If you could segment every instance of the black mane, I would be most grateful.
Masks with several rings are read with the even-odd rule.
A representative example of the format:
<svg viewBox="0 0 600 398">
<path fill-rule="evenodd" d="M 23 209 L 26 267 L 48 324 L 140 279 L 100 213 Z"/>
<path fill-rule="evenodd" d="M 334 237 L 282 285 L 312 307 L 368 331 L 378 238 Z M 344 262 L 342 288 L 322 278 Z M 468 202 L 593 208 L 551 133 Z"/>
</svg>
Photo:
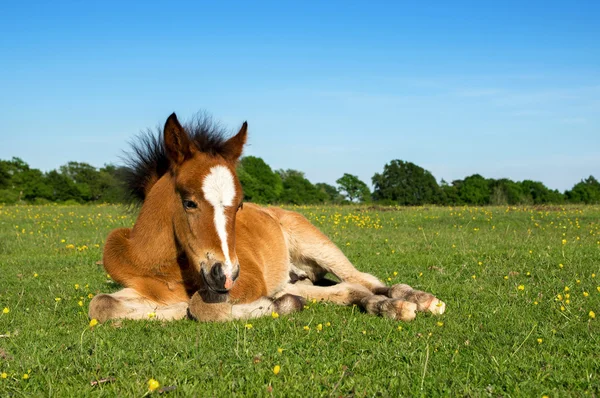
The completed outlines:
<svg viewBox="0 0 600 398">
<path fill-rule="evenodd" d="M 131 143 L 131 152 L 126 152 L 123 158 L 125 165 L 123 172 L 123 182 L 130 201 L 136 203 L 140 203 L 144 201 L 146 194 L 154 183 L 169 171 L 170 163 L 163 144 L 163 127 L 157 127 L 154 131 L 149 129 L 139 134 Z M 186 132 L 198 151 L 214 155 L 224 155 L 226 139 L 226 130 L 213 121 L 211 117 L 203 113 L 199 113 L 189 122 L 183 125 Z"/>
</svg>

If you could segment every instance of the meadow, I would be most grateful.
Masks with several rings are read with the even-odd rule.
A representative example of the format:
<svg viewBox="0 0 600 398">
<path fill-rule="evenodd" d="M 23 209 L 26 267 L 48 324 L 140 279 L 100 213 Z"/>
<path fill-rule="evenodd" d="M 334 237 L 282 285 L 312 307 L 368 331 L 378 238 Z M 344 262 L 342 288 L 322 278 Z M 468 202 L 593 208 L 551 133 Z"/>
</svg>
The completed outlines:
<svg viewBox="0 0 600 398">
<path fill-rule="evenodd" d="M 409 208 L 312 206 L 295 208 L 326 233 L 360 270 L 371 272 L 389 284 L 404 283 L 433 293 L 447 303 L 447 313 L 438 317 L 420 313 L 414 322 L 405 323 L 363 314 L 358 308 L 308 302 L 303 313 L 218 324 L 184 320 L 166 323 L 150 318 L 146 321 L 121 321 L 92 325 L 87 316 L 87 304 L 95 294 L 120 289 L 100 265 L 104 240 L 111 229 L 134 224 L 136 212 L 117 205 L 58 206 L 0 206 L 0 396 L 140 396 L 149 395 L 190 396 L 522 396 L 534 397 L 595 396 L 600 395 L 600 206 L 530 207 L 425 207 Z"/>
</svg>

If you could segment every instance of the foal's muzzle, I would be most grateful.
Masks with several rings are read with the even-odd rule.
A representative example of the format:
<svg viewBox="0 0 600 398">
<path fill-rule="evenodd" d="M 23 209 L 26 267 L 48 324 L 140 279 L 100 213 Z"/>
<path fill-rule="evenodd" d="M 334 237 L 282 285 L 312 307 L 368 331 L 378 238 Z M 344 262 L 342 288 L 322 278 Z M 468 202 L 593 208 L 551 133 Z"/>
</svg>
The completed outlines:
<svg viewBox="0 0 600 398">
<path fill-rule="evenodd" d="M 210 272 L 206 272 L 204 267 L 201 268 L 202 277 L 209 289 L 222 294 L 227 293 L 233 286 L 239 275 L 239 265 L 234 266 L 233 272 L 228 276 L 224 271 L 224 265 L 220 262 L 215 262 L 210 269 Z"/>
</svg>

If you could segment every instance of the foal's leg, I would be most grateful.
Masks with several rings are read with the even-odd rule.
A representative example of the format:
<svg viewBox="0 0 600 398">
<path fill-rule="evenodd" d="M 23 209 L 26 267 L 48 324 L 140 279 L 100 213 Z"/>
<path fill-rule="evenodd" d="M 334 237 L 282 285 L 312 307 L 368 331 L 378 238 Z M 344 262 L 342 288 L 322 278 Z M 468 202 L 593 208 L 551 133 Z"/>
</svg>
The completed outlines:
<svg viewBox="0 0 600 398">
<path fill-rule="evenodd" d="M 99 294 L 94 297 L 90 303 L 88 314 L 90 318 L 103 322 L 110 319 L 134 319 L 132 320 L 146 319 L 175 320 L 185 318 L 187 315 L 188 301 L 164 305 L 153 301 L 146 298 L 134 289 L 130 288 L 125 288 L 117 292 L 110 294 Z"/>
<path fill-rule="evenodd" d="M 307 272 L 309 277 L 314 281 L 320 278 L 327 272 L 334 274 L 344 282 L 361 285 L 377 295 L 384 295 L 390 298 L 398 299 L 417 304 L 417 311 L 429 311 L 435 314 L 442 314 L 445 310 L 445 304 L 430 293 L 415 290 L 407 285 L 396 285 L 390 288 L 373 275 L 359 271 L 351 263 L 337 246 L 326 236 L 301 215 L 297 213 L 282 210 L 278 210 L 277 214 L 279 218 L 287 240 L 292 262 L 298 267 Z"/>
<path fill-rule="evenodd" d="M 397 299 L 405 300 L 417 304 L 417 311 L 430 312 L 437 315 L 443 314 L 445 311 L 446 304 L 430 293 L 414 289 L 410 286 L 406 284 L 397 284 L 389 287 L 380 288 L 376 289 L 376 293 Z"/>
<path fill-rule="evenodd" d="M 281 314 L 287 314 L 293 312 L 302 310 L 304 305 L 303 301 L 300 297 L 289 294 L 285 294 L 274 300 L 266 297 L 262 297 L 250 303 L 240 304 L 232 304 L 229 295 L 217 295 L 203 291 L 199 291 L 193 295 L 190 301 L 188 315 L 192 318 L 202 322 L 211 321 L 215 321 L 220 322 L 241 319 L 251 319 L 270 315 L 274 312 Z"/>
<path fill-rule="evenodd" d="M 372 294 L 373 292 L 361 285 L 343 282 L 330 286 L 317 286 L 299 283 L 287 285 L 283 292 L 289 294 L 298 295 L 309 300 L 320 300 L 329 301 L 341 305 L 357 305 L 364 309 L 367 313 L 378 315 L 398 320 L 407 321 L 414 319 L 416 315 L 417 305 L 411 302 L 399 299 L 393 299 L 385 296 Z"/>
</svg>

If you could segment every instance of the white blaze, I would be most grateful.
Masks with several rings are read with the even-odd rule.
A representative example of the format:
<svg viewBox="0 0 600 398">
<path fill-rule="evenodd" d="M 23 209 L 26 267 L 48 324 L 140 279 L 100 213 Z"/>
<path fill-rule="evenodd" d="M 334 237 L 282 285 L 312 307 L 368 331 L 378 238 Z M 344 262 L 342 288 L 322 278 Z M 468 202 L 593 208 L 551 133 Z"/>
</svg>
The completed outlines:
<svg viewBox="0 0 600 398">
<path fill-rule="evenodd" d="M 209 174 L 205 177 L 202 187 L 205 199 L 213 206 L 214 212 L 214 222 L 218 236 L 221 241 L 221 245 L 225 261 L 223 272 L 230 277 L 232 276 L 233 266 L 229 254 L 226 225 L 225 208 L 233 205 L 233 201 L 236 193 L 233 175 L 227 167 L 219 165 L 211 168 Z"/>
</svg>

